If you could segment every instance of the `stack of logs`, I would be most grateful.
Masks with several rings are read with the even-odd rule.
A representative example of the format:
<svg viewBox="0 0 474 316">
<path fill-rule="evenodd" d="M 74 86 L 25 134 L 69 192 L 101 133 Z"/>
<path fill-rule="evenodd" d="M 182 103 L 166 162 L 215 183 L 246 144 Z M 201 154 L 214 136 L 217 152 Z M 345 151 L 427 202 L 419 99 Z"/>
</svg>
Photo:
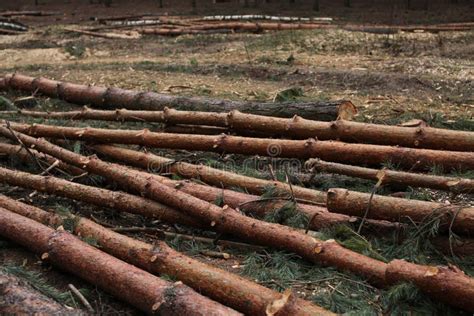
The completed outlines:
<svg viewBox="0 0 474 316">
<path fill-rule="evenodd" d="M 469 312 L 474 312 L 474 280 L 454 266 L 427 266 L 400 260 L 384 262 L 347 249 L 334 240 L 321 240 L 308 233 L 333 225 L 359 223 L 362 230 L 383 233 L 403 229 L 407 222 L 421 223 L 434 214 L 439 217 L 441 231 L 467 236 L 474 234 L 474 208 L 466 205 L 451 205 L 378 195 L 333 188 L 325 192 L 271 179 L 256 178 L 159 156 L 154 154 L 112 144 L 138 145 L 149 148 L 178 149 L 305 160 L 307 169 L 313 172 L 335 173 L 374 181 L 374 188 L 389 184 L 428 188 L 464 194 L 474 193 L 474 180 L 423 174 L 428 169 L 436 165 L 446 170 L 474 170 L 474 133 L 419 126 L 409 127 L 368 124 L 339 119 L 356 108 L 348 101 L 283 104 L 266 104 L 181 97 L 67 83 L 15 74 L 0 79 L 0 89 L 34 93 L 92 107 L 70 112 L 41 112 L 24 110 L 0 113 L 4 117 L 29 117 L 54 120 L 85 120 L 150 123 L 162 123 L 164 131 L 70 127 L 57 125 L 25 124 L 3 119 L 0 124 L 0 135 L 9 141 L 0 142 L 0 154 L 38 165 L 43 170 L 40 175 L 0 167 L 1 180 L 5 184 L 63 197 L 122 212 L 128 212 L 174 224 L 218 232 L 258 246 L 276 248 L 294 253 L 310 262 L 358 274 L 377 287 L 387 287 L 402 282 L 410 282 L 431 297 Z M 161 241 L 152 245 L 120 234 L 78 215 L 60 216 L 0 194 L 0 235 L 26 247 L 39 254 L 41 258 L 94 284 L 147 313 L 199 315 L 330 315 L 330 311 L 299 298 L 290 290 L 279 293 L 221 269 L 198 261 L 174 250 Z M 264 221 L 266 215 L 284 207 L 290 201 L 296 202 L 297 210 L 308 218 L 308 227 L 304 230 Z M 433 244 L 461 255 L 474 254 L 474 242 L 465 237 L 462 245 L 449 244 L 446 236 L 433 239 Z M 88 174 L 101 176 L 125 191 L 112 191 L 71 181 Z M 82 141 L 94 155 L 86 156 L 63 148 L 64 140 Z M 278 198 L 266 199 L 258 197 L 271 187 L 280 191 Z M 406 171 L 387 170 L 379 166 L 389 161 Z M 94 239 L 99 249 L 85 243 L 72 235 Z M 201 181 L 173 180 L 164 176 L 171 174 Z M 172 284 L 154 275 L 168 275 L 179 281 Z M 236 187 L 244 188 L 246 193 L 232 191 Z"/>
</svg>

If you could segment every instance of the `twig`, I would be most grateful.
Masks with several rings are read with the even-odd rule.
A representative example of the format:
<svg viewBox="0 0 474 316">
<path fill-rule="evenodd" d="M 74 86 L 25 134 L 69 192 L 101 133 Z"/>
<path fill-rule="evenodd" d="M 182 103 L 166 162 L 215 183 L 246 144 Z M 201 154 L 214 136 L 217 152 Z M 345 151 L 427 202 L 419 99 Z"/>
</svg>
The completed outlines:
<svg viewBox="0 0 474 316">
<path fill-rule="evenodd" d="M 357 231 L 357 234 L 361 235 L 360 234 L 364 224 L 367 219 L 368 213 L 369 213 L 373 197 L 378 189 L 382 184 L 385 176 L 385 174 L 383 170 L 382 170 L 377 174 L 378 180 L 378 181 L 374 186 L 371 192 L 371 193 L 366 210 Z"/>
<path fill-rule="evenodd" d="M 73 284 L 68 284 L 68 286 L 71 291 L 82 303 L 87 309 L 90 312 L 94 313 L 94 310 L 90 304 L 87 300 Z"/>
</svg>

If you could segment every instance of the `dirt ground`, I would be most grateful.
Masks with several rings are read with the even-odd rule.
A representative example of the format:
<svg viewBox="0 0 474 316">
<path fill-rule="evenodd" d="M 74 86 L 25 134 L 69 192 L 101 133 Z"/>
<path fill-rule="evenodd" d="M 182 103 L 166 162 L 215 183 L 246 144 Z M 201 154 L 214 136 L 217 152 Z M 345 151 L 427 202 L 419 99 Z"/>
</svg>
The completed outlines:
<svg viewBox="0 0 474 316">
<path fill-rule="evenodd" d="M 165 9 L 150 9 L 150 1 L 115 1 L 110 9 L 100 4 L 89 5 L 87 1 L 42 1 L 39 7 L 26 0 L 0 4 L 0 9 L 18 10 L 37 9 L 62 11 L 66 14 L 56 17 L 28 17 L 20 20 L 32 26 L 32 30 L 24 35 L 0 36 L 0 75 L 15 72 L 73 82 L 176 94 L 240 100 L 271 101 L 279 91 L 294 87 L 303 88 L 304 94 L 299 100 L 323 100 L 350 99 L 358 108 L 357 121 L 395 124 L 421 118 L 433 126 L 474 130 L 474 32 L 374 34 L 341 30 L 287 31 L 254 34 L 223 34 L 170 37 L 146 36 L 136 40 L 113 40 L 79 35 L 62 30 L 64 26 L 83 27 L 97 25 L 90 17 L 140 13 L 178 15 L 193 13 L 188 3 L 165 1 Z M 282 253 L 235 252 L 230 260 L 211 259 L 198 253 L 201 245 L 171 241 L 178 248 L 200 259 L 238 273 L 246 267 L 260 266 L 267 275 L 246 275 L 263 284 L 281 290 L 290 284 L 300 296 L 315 301 L 334 311 L 358 314 L 391 313 L 383 308 L 382 292 L 356 278 L 335 272 L 325 281 L 310 283 L 303 281 L 308 272 L 320 276 L 324 273 L 305 266 L 294 275 L 283 275 L 275 258 L 301 264 L 301 260 Z M 431 23 L 473 21 L 468 2 L 461 1 L 458 7 L 444 7 L 441 1 L 433 2 L 429 11 L 404 9 L 397 7 L 385 10 L 374 1 L 354 1 L 354 8 L 345 8 L 330 1 L 321 1 L 322 10 L 317 16 L 333 16 L 336 20 L 360 23 Z M 5 241 L 1 248 L 0 264 L 22 265 L 27 271 L 39 271 L 47 283 L 61 292 L 67 291 L 67 282 L 77 282 L 100 314 L 139 314 L 101 291 L 39 262 L 38 258 Z M 82 214 L 91 215 L 113 226 L 136 226 L 151 225 L 146 219 L 131 214 L 115 214 L 71 201 L 14 189 L 13 196 L 51 208 L 60 206 Z M 263 5 L 243 11 L 242 5 L 200 3 L 197 14 L 235 13 L 237 8 L 243 12 L 278 13 L 284 8 L 286 15 L 307 15 L 312 2 L 308 1 L 295 8 L 285 2 Z M 454 200 L 458 198 L 418 189 L 417 196 L 432 200 Z M 42 98 L 38 110 L 73 107 L 68 104 Z M 159 228 L 191 234 L 199 233 L 184 228 L 155 223 Z M 420 310 L 409 307 L 416 303 L 410 300 L 401 310 L 405 313 Z M 157 236 L 135 234 L 132 236 L 152 242 Z M 76 300 L 66 299 L 64 303 L 73 307 L 82 308 Z M 25 96 L 17 93 L 0 93 L 9 99 Z M 0 193 L 11 192 L 12 188 L 0 185 Z M 430 302 L 438 313 L 447 309 Z M 209 160 L 220 160 L 219 155 L 208 155 Z M 371 184 L 362 183 L 364 190 L 370 191 Z M 461 198 L 472 204 L 472 196 Z M 11 165 L 12 161 L 3 161 L 3 165 Z"/>
</svg>

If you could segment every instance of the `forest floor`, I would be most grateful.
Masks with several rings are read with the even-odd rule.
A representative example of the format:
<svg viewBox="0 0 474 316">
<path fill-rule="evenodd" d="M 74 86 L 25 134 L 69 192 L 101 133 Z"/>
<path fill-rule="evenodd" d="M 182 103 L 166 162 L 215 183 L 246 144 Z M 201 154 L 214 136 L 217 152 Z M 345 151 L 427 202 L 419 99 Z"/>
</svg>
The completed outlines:
<svg viewBox="0 0 474 316">
<path fill-rule="evenodd" d="M 79 35 L 64 31 L 64 24 L 39 23 L 32 32 L 16 36 L 0 36 L 0 75 L 16 72 L 31 76 L 40 76 L 71 82 L 184 95 L 239 100 L 272 101 L 281 90 L 296 88 L 304 92 L 293 100 L 326 100 L 349 99 L 358 107 L 358 113 L 354 120 L 387 124 L 397 124 L 420 118 L 432 126 L 474 131 L 474 32 L 373 34 L 340 30 L 289 31 L 257 34 L 223 34 L 170 37 L 145 36 L 138 40 L 112 40 Z M 266 286 L 279 290 L 292 287 L 298 295 L 339 313 L 370 314 L 419 312 L 444 314 L 461 312 L 431 300 L 407 283 L 384 291 L 374 288 L 361 278 L 329 268 L 314 266 L 291 254 L 274 250 L 256 251 L 249 249 L 219 249 L 233 255 L 229 260 L 210 258 L 200 253 L 204 249 L 217 250 L 214 246 L 174 238 L 169 244 L 196 258 L 246 276 Z M 0 241 L 0 264 L 9 272 L 19 274 L 45 293 L 70 306 L 81 308 L 80 303 L 68 292 L 67 283 L 73 283 L 83 290 L 97 312 L 103 314 L 139 314 L 102 291 L 40 262 L 39 258 L 6 241 Z M 474 261 L 441 254 L 429 246 L 428 235 L 436 234 L 434 225 L 403 242 L 399 242 L 396 236 L 359 236 L 349 227 L 339 227 L 322 232 L 325 238 L 335 238 L 346 246 L 384 260 L 402 258 L 421 263 L 456 263 L 469 273 L 474 274 Z M 0 191 L 48 209 L 60 208 L 94 218 L 111 226 L 153 227 L 186 234 L 216 237 L 211 233 L 150 221 L 137 215 L 115 213 L 80 203 L 3 185 Z M 432 201 L 473 203 L 472 195 L 455 196 L 424 189 L 386 187 L 380 193 L 389 194 L 401 191 L 408 197 Z M 333 175 L 314 180 L 313 188 L 343 187 L 368 192 L 374 187 L 371 182 Z M 189 156 L 186 151 L 158 151 L 169 157 L 183 156 L 217 166 L 225 160 L 221 155 L 205 153 Z M 72 109 L 73 105 L 39 96 L 37 110 Z M 100 126 L 123 128 L 154 128 L 144 123 L 124 124 L 112 122 Z M 1 164 L 39 173 L 25 164 L 3 159 Z M 130 236 L 152 242 L 159 237 L 149 234 L 137 233 Z M 98 178 L 88 179 L 100 186 L 115 189 L 114 185 Z M 97 122 L 62 122 L 71 126 L 99 126 Z M 10 92 L 0 95 L 13 100 L 26 95 Z M 17 116 L 14 121 L 34 122 Z"/>
</svg>

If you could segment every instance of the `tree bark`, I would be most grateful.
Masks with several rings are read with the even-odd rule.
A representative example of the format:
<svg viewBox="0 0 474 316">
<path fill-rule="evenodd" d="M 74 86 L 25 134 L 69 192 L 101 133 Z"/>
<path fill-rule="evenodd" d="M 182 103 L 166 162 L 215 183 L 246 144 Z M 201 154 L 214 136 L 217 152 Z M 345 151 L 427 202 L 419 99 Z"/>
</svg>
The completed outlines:
<svg viewBox="0 0 474 316">
<path fill-rule="evenodd" d="M 317 159 L 312 159 L 307 161 L 306 165 L 308 169 L 312 169 L 319 172 L 333 173 L 343 175 L 371 180 L 375 181 L 379 181 L 379 177 L 383 176 L 382 185 L 393 184 L 428 188 L 446 191 L 456 193 L 474 193 L 474 180 L 468 179 L 448 177 L 397 171 L 385 169 L 380 170 L 354 166 L 328 162 Z"/>
<path fill-rule="evenodd" d="M 172 249 L 164 241 L 155 241 L 153 245 L 145 243 L 109 230 L 87 219 L 75 216 L 75 222 L 74 233 L 83 237 L 93 238 L 101 250 L 149 272 L 159 275 L 167 275 L 175 278 L 199 292 L 211 298 L 248 315 L 264 315 L 267 308 L 275 301 L 281 298 L 281 294 L 236 275 L 226 271 L 204 263 L 182 254 Z M 13 201 L 4 207 L 0 199 L 1 206 L 19 214 L 41 222 L 48 217 L 52 218 L 47 222 L 58 222 L 57 217 L 36 207 Z M 332 313 L 303 299 L 296 299 L 296 304 L 285 304 L 281 311 L 285 310 L 290 315 L 335 315 Z M 20 210 L 16 211 L 16 204 Z M 27 208 L 28 212 L 22 211 Z"/>
<path fill-rule="evenodd" d="M 0 313 L 3 315 L 56 315 L 79 314 L 77 310 L 75 311 L 68 310 L 59 303 L 37 291 L 25 282 L 16 277 L 3 272 L 0 269 Z"/>
<path fill-rule="evenodd" d="M 417 127 L 405 127 L 362 123 L 343 120 L 339 120 L 332 122 L 325 122 L 308 120 L 295 116 L 291 119 L 272 117 L 242 113 L 238 111 L 232 111 L 228 113 L 185 111 L 179 111 L 167 108 L 162 111 L 132 111 L 124 109 L 118 109 L 114 111 L 93 110 L 86 107 L 80 111 L 61 112 L 7 111 L 0 114 L 14 114 L 18 113 L 32 117 L 81 120 L 85 119 L 113 121 L 126 121 L 159 122 L 173 125 L 177 124 L 186 125 L 199 125 L 231 128 L 230 131 L 242 132 L 251 131 L 257 135 L 290 137 L 296 139 L 316 138 L 320 140 L 339 140 L 352 143 L 364 143 L 434 149 L 440 149 L 456 151 L 474 151 L 474 132 L 460 131 L 427 127 L 423 126 Z M 353 114 L 356 110 L 350 101 L 342 101 L 340 107 Z M 227 131 L 221 129 L 216 132 Z"/>
<path fill-rule="evenodd" d="M 172 29 L 175 35 L 187 34 L 189 32 L 195 32 L 217 30 L 248 31 L 249 32 L 275 31 L 288 30 L 303 30 L 326 29 L 334 29 L 338 26 L 328 24 L 316 23 L 273 23 L 233 22 L 227 22 L 223 23 L 203 24 L 180 28 Z M 163 28 L 145 28 L 138 31 L 142 34 L 155 35 L 162 35 Z"/>
<path fill-rule="evenodd" d="M 118 191 L 113 191 L 84 185 L 53 177 L 49 177 L 31 174 L 23 172 L 0 168 L 0 182 L 12 185 L 39 191 L 54 195 L 61 196 L 99 206 L 117 210 L 123 212 L 138 214 L 146 217 L 160 220 L 172 224 L 176 223 L 192 227 L 200 228 L 204 226 L 201 222 L 185 214 L 167 206 L 151 200 Z M 3 199 L 0 194 L 0 201 Z M 5 200 L 1 203 L 7 203 Z"/>
<path fill-rule="evenodd" d="M 340 101 L 330 102 L 321 101 L 296 103 L 292 102 L 274 103 L 263 103 L 239 101 L 231 101 L 193 97 L 184 97 L 148 92 L 140 92 L 115 88 L 110 88 L 73 84 L 41 78 L 34 78 L 17 74 L 5 76 L 3 81 L 0 85 L 2 89 L 9 88 L 32 93 L 37 92 L 50 97 L 63 99 L 69 102 L 85 105 L 91 105 L 98 108 L 111 108 L 122 107 L 132 110 L 163 110 L 166 106 L 181 110 L 198 110 L 209 112 L 225 112 L 237 109 L 241 112 L 282 117 L 292 117 L 297 113 L 301 116 L 309 119 L 330 120 L 336 119 L 339 114 Z"/>
<path fill-rule="evenodd" d="M 438 267 L 418 265 L 401 260 L 393 260 L 388 265 L 386 275 L 389 280 L 394 283 L 401 282 L 411 282 L 415 284 L 424 292 L 433 298 L 446 302 L 455 302 L 456 306 L 462 309 L 470 312 L 474 311 L 474 280 L 468 276 L 456 266 L 451 265 L 447 267 Z"/>
<path fill-rule="evenodd" d="M 333 240 L 322 241 L 291 228 L 276 224 L 264 222 L 244 215 L 226 205 L 222 207 L 204 201 L 182 192 L 174 188 L 170 188 L 153 179 L 153 175 L 145 176 L 145 174 L 119 165 L 107 163 L 95 157 L 85 157 L 54 145 L 42 139 L 36 139 L 20 133 L 15 132 L 15 136 L 22 140 L 26 144 L 30 146 L 34 145 L 37 150 L 44 152 L 75 166 L 83 168 L 88 171 L 102 176 L 125 187 L 131 188 L 152 199 L 184 211 L 189 215 L 207 222 L 216 230 L 223 233 L 229 233 L 235 236 L 263 245 L 277 248 L 293 252 L 311 261 L 360 274 L 375 284 L 386 285 L 385 278 L 385 263 L 346 249 Z M 0 134 L 11 138 L 10 131 L 5 127 L 0 127 Z"/>
<path fill-rule="evenodd" d="M 189 163 L 158 156 L 149 152 L 142 152 L 114 146 L 106 145 L 92 145 L 90 147 L 99 153 L 115 160 L 155 172 L 164 173 L 174 173 L 186 178 L 196 178 L 206 183 L 217 187 L 222 186 L 227 188 L 238 187 L 243 188 L 250 193 L 260 195 L 270 188 L 274 188 L 287 193 L 293 192 L 295 198 L 324 205 L 326 202 L 326 194 L 327 193 L 294 185 L 290 186 L 289 184 L 278 181 L 265 180 L 238 174 L 231 172 L 218 169 L 203 165 L 196 165 Z"/>
<path fill-rule="evenodd" d="M 0 142 L 0 156 L 5 155 L 10 156 L 8 157 L 16 158 L 24 162 L 31 161 L 34 159 L 29 153 L 33 154 L 35 158 L 39 160 L 44 161 L 49 165 L 43 166 L 46 168 L 56 163 L 57 159 L 54 158 L 43 153 L 39 153 L 39 152 L 33 149 L 29 149 L 30 153 L 23 147 L 19 145 L 13 145 Z M 71 174 L 71 175 L 78 176 L 85 173 L 83 170 L 64 163 L 62 161 L 58 161 L 56 168 L 58 168 Z"/>
<path fill-rule="evenodd" d="M 141 310 L 150 314 L 157 312 L 172 315 L 241 315 L 241 314 L 206 298 L 180 283 L 173 284 L 162 280 L 148 273 L 94 248 L 76 238 L 65 231 L 54 230 L 33 220 L 0 208 L 0 235 L 16 242 L 39 254 L 53 264 L 101 288 Z"/>
<path fill-rule="evenodd" d="M 440 224 L 440 229 L 446 230 L 450 227 L 454 232 L 463 234 L 472 235 L 474 232 L 474 208 L 472 207 L 449 205 L 438 203 L 375 195 L 371 199 L 370 194 L 356 192 L 343 189 L 329 189 L 327 196 L 327 208 L 331 212 L 363 217 L 367 212 L 367 218 L 392 221 L 396 222 L 405 220 L 408 218 L 415 222 L 423 222 L 430 218 L 430 216 L 439 216 Z M 370 201 L 370 208 L 368 212 L 367 211 Z"/>
<path fill-rule="evenodd" d="M 91 128 L 80 128 L 53 126 L 36 124 L 30 125 L 11 123 L 12 128 L 23 133 L 39 137 L 62 138 L 107 143 L 135 144 L 159 148 L 179 149 L 220 152 L 248 155 L 257 155 L 275 157 L 298 158 L 302 159 L 309 158 L 318 158 L 328 161 L 357 164 L 378 165 L 391 161 L 407 168 L 426 168 L 434 166 L 442 166 L 445 170 L 456 169 L 474 169 L 474 152 L 456 152 L 374 145 L 345 143 L 334 141 L 318 141 L 314 139 L 302 140 L 288 140 L 244 137 L 224 135 L 218 136 L 158 133 L 151 132 L 147 130 L 118 130 Z"/>
</svg>

